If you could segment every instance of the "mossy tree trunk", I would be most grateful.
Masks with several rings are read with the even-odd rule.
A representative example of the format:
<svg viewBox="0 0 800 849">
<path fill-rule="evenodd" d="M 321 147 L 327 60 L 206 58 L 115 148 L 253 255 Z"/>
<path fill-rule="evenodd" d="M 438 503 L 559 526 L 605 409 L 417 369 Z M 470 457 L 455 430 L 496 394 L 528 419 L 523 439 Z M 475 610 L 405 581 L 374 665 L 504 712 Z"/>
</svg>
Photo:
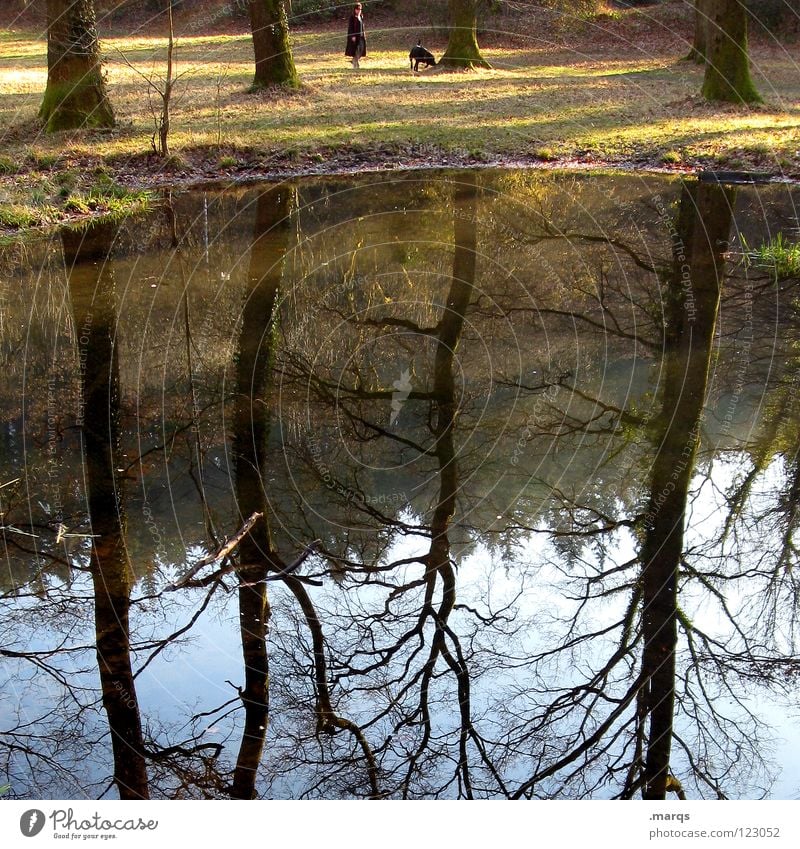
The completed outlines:
<svg viewBox="0 0 800 849">
<path fill-rule="evenodd" d="M 490 64 L 482 57 L 477 41 L 477 23 L 476 0 L 449 0 L 449 39 L 447 49 L 440 62 L 444 67 L 461 68 L 473 68 L 477 67 L 490 68 Z"/>
<path fill-rule="evenodd" d="M 253 90 L 279 85 L 294 88 L 299 87 L 299 80 L 293 59 L 289 42 L 288 18 L 284 0 L 249 0 L 249 10 L 255 57 L 255 74 L 252 86 Z"/>
<path fill-rule="evenodd" d="M 708 100 L 741 103 L 753 103 L 761 100 L 750 75 L 747 36 L 747 11 L 741 0 L 704 0 L 704 7 L 707 11 L 706 71 L 702 91 L 703 96 Z"/>
<path fill-rule="evenodd" d="M 706 60 L 707 48 L 707 35 L 708 31 L 707 20 L 708 11 L 707 6 L 707 0 L 695 0 L 695 20 L 693 40 L 692 46 L 686 58 L 698 64 L 704 64 Z"/>
<path fill-rule="evenodd" d="M 112 127 L 116 121 L 107 93 L 101 65 L 93 0 L 47 0 L 48 42 L 48 81 L 39 114 L 48 132 L 89 127 Z"/>
</svg>

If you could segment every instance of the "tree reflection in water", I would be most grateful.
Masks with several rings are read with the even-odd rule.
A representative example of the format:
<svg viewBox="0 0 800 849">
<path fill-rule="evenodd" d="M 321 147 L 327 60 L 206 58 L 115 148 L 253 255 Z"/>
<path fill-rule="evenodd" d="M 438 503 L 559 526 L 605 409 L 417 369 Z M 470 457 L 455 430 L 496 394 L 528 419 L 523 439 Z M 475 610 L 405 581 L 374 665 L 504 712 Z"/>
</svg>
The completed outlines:
<svg viewBox="0 0 800 849">
<path fill-rule="evenodd" d="M 149 795 L 141 723 L 131 662 L 129 613 L 132 576 L 125 549 L 125 528 L 122 481 L 116 472 L 120 450 L 120 410 L 118 350 L 115 343 L 116 315 L 113 272 L 107 262 L 118 228 L 100 223 L 79 231 L 65 230 L 62 235 L 75 328 L 80 328 L 83 426 L 87 496 L 91 535 L 91 574 L 94 592 L 96 644 L 103 705 L 108 718 L 114 761 L 114 779 L 121 799 L 148 799 Z"/>
<path fill-rule="evenodd" d="M 777 698 L 790 693 L 797 660 L 794 649 L 797 487 L 794 282 L 741 264 L 734 192 L 712 182 L 647 186 L 609 211 L 579 180 L 565 187 L 556 178 L 466 173 L 385 183 L 284 185 L 219 198 L 222 240 L 211 241 L 176 198 L 168 241 L 185 263 L 201 239 L 215 261 L 181 277 L 183 336 L 174 345 L 155 317 L 146 331 L 122 315 L 106 261 L 116 230 L 96 228 L 63 239 L 73 326 L 86 332 L 89 349 L 80 361 L 80 398 L 94 414 L 83 430 L 91 540 L 68 552 L 68 563 L 79 570 L 87 554 L 96 618 L 103 704 L 112 740 L 113 779 L 121 796 L 662 798 L 759 794 L 766 779 L 764 727 L 749 697 L 754 683 Z M 133 684 L 143 670 L 168 677 L 173 653 L 178 663 L 203 664 L 179 643 L 188 633 L 200 640 L 210 612 L 230 618 L 228 574 L 238 582 L 235 632 L 244 658 L 244 684 L 218 705 L 199 691 L 195 704 L 160 706 L 142 701 Z M 35 531 L 37 451 L 27 453 L 28 498 L 14 487 L 4 489 L 4 529 L 16 587 L 3 598 L 3 616 L 43 581 L 44 597 L 67 591 L 54 527 L 45 527 L 35 570 L 9 528 Z M 147 520 L 158 488 L 178 491 L 182 474 L 200 484 L 171 503 L 187 551 L 169 556 L 158 550 L 148 570 L 130 552 L 146 552 L 141 530 L 124 521 L 138 507 Z M 159 410 L 153 399 L 164 386 L 141 375 L 136 420 L 120 383 L 126 383 L 125 352 L 158 350 L 170 386 Z M 213 529 L 224 528 L 230 537 L 252 514 L 263 514 L 218 563 L 166 591 L 174 576 L 221 547 Z M 734 416 L 723 414 L 745 385 L 756 386 L 767 415 L 738 432 Z M 53 647 L 45 660 L 23 638 L 14 643 L 15 659 L 64 678 L 66 659 Z M 125 497 L 119 469 L 138 470 L 147 514 L 131 492 Z M 23 774 L 16 748 L 21 726 L 3 736 L 10 773 Z M 11 429 L 3 481 L 13 479 L 21 461 Z M 781 330 L 736 358 L 744 339 L 768 331 L 777 314 Z M 208 667 L 220 690 L 234 666 Z M 131 601 L 132 575 L 144 573 L 142 596 Z M 209 727 L 225 729 L 221 742 L 208 743 Z"/>
</svg>

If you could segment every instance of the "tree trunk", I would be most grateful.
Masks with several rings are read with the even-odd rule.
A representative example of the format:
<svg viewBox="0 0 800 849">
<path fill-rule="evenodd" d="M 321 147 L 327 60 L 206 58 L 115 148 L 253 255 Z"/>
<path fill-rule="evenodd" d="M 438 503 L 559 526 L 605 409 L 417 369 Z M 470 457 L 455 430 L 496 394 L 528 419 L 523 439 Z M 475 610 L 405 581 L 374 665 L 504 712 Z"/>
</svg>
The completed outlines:
<svg viewBox="0 0 800 849">
<path fill-rule="evenodd" d="M 294 88 L 299 87 L 299 80 L 292 56 L 289 39 L 288 19 L 284 0 L 249 0 L 249 10 L 255 57 L 255 74 L 252 86 L 253 90 L 278 85 Z"/>
<path fill-rule="evenodd" d="M 47 0 L 48 40 L 48 81 L 39 114 L 47 132 L 69 129 L 100 127 L 113 127 L 115 122 L 112 108 L 107 95 L 100 59 L 93 0 Z"/>
<path fill-rule="evenodd" d="M 669 774 L 675 695 L 675 655 L 677 638 L 678 582 L 683 549 L 685 510 L 699 437 L 723 273 L 723 257 L 732 219 L 732 191 L 715 184 L 700 183 L 683 189 L 676 237 L 674 241 L 674 266 L 668 310 L 665 344 L 667 357 L 657 453 L 653 466 L 644 540 L 640 554 L 642 566 L 643 648 L 642 671 L 646 678 L 642 695 L 643 707 L 649 722 L 645 760 L 643 798 L 665 799 Z"/>
<path fill-rule="evenodd" d="M 270 615 L 265 579 L 271 567 L 280 569 L 280 564 L 275 562 L 267 517 L 267 502 L 264 485 L 266 475 L 269 428 L 269 395 L 281 277 L 289 232 L 290 190 L 283 186 L 265 190 L 258 197 L 255 230 L 249 268 L 249 285 L 243 312 L 237 363 L 237 392 L 234 410 L 233 452 L 236 472 L 236 495 L 239 512 L 243 520 L 254 512 L 266 513 L 242 540 L 239 549 L 239 614 L 246 683 L 241 693 L 245 711 L 245 725 L 235 768 L 231 794 L 233 798 L 254 799 L 256 778 L 265 740 L 269 710 L 269 689 L 267 640 L 267 625 Z"/>
<path fill-rule="evenodd" d="M 448 46 L 440 62 L 445 67 L 449 66 L 453 68 L 473 68 L 477 67 L 490 68 L 491 66 L 482 56 L 478 47 L 476 31 L 477 25 L 476 0 L 449 0 L 449 16 L 450 26 Z"/>
<path fill-rule="evenodd" d="M 103 703 L 110 729 L 114 764 L 114 779 L 121 799 L 149 799 L 142 730 L 130 656 L 129 614 L 132 577 L 126 552 L 121 479 L 114 473 L 119 461 L 119 367 L 115 342 L 116 320 L 112 276 L 105 264 L 116 234 L 117 227 L 107 224 L 93 224 L 84 232 L 65 230 L 62 237 L 76 332 L 81 348 L 83 429 L 88 505 L 93 537 L 90 561 L 95 603 L 96 647 Z"/>
<path fill-rule="evenodd" d="M 693 43 L 688 55 L 686 58 L 698 64 L 704 64 L 706 60 L 708 27 L 707 17 L 708 13 L 707 4 L 707 0 L 695 0 L 694 29 Z"/>
<path fill-rule="evenodd" d="M 741 103 L 752 103 L 762 101 L 750 76 L 748 53 L 747 30 L 747 11 L 741 0 L 705 0 L 705 8 L 708 14 L 707 27 L 707 61 L 702 93 L 707 100 Z"/>
</svg>

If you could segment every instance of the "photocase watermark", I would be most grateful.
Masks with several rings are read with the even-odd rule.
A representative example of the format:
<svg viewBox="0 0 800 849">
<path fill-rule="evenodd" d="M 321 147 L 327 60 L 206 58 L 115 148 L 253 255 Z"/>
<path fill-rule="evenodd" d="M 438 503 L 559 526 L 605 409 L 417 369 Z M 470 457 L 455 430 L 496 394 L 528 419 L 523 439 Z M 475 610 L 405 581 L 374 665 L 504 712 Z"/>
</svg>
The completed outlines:
<svg viewBox="0 0 800 849">
<path fill-rule="evenodd" d="M 64 510 L 61 502 L 60 477 L 60 471 L 58 467 L 59 444 L 62 440 L 60 432 L 60 419 L 57 413 L 59 407 L 57 382 L 55 377 L 51 376 L 48 380 L 47 397 L 47 443 L 48 463 L 47 468 L 48 488 L 52 502 L 50 506 L 50 518 L 59 524 L 63 523 Z"/>
<path fill-rule="evenodd" d="M 35 809 L 30 809 L 22 814 L 20 821 L 20 830 L 23 835 L 27 837 L 34 837 L 40 833 L 44 827 L 46 820 L 45 814 L 41 810 Z"/>
<path fill-rule="evenodd" d="M 131 710 L 137 710 L 138 706 L 136 700 L 120 681 L 114 681 L 114 686 L 124 701 L 124 704 Z"/>
<path fill-rule="evenodd" d="M 722 423 L 721 434 L 728 437 L 731 433 L 733 420 L 738 406 L 745 389 L 747 371 L 750 365 L 752 348 L 754 341 L 753 285 L 748 279 L 746 283 L 744 302 L 743 329 L 737 339 L 737 347 L 735 355 L 737 365 L 736 376 L 732 393 L 727 405 L 727 409 Z"/>
<path fill-rule="evenodd" d="M 680 285 L 684 298 L 684 308 L 687 314 L 687 319 L 691 324 L 695 321 L 697 313 L 692 282 L 692 271 L 691 266 L 687 259 L 685 246 L 684 242 L 677 229 L 674 218 L 667 210 L 661 195 L 655 194 L 652 199 L 660 219 L 666 226 L 670 237 L 673 258 L 676 263 L 680 263 Z"/>
<path fill-rule="evenodd" d="M 44 829 L 50 819 L 50 831 L 55 839 L 85 840 L 94 839 L 108 840 L 116 838 L 118 833 L 140 831 L 156 831 L 160 821 L 152 819 L 146 820 L 140 817 L 109 819 L 95 811 L 92 815 L 79 819 L 72 808 L 56 808 L 48 816 L 40 809 L 30 809 L 24 812 L 20 818 L 20 832 L 27 837 L 37 837 Z"/>
<path fill-rule="evenodd" d="M 669 480 L 658 495 L 652 499 L 650 508 L 644 517 L 644 525 L 649 531 L 654 528 L 657 515 L 668 497 L 675 489 L 678 480 L 686 469 L 688 464 L 693 461 L 695 451 L 700 439 L 700 432 L 702 425 L 702 416 L 689 432 L 682 453 L 675 463 Z"/>
<path fill-rule="evenodd" d="M 532 410 L 527 417 L 521 433 L 514 448 L 510 461 L 512 466 L 517 466 L 522 455 L 528 444 L 534 436 L 542 421 L 543 408 L 550 405 L 554 402 L 561 387 L 559 383 L 552 383 L 543 393 L 537 397 Z"/>
<path fill-rule="evenodd" d="M 93 321 L 93 315 L 87 312 L 78 338 L 79 354 L 79 368 L 81 383 L 85 383 L 86 372 L 87 368 L 88 350 Z M 78 412 L 76 420 L 76 425 L 82 428 L 85 418 L 85 400 L 81 392 Z"/>
<path fill-rule="evenodd" d="M 313 466 L 320 477 L 326 488 L 337 494 L 347 502 L 353 502 L 361 505 L 401 507 L 410 504 L 406 495 L 403 491 L 383 492 L 374 495 L 356 490 L 339 482 L 333 472 L 324 459 L 326 453 L 323 447 L 315 436 L 311 435 L 308 439 L 308 444 Z"/>
<path fill-rule="evenodd" d="M 325 453 L 321 444 L 314 436 L 310 436 L 308 442 L 313 464 L 317 472 L 328 490 L 334 491 L 347 501 L 354 501 L 365 502 L 365 495 L 341 484 L 334 476 L 332 471 L 323 458 Z"/>
<path fill-rule="evenodd" d="M 152 509 L 148 501 L 146 499 L 142 507 L 142 513 L 148 530 L 154 541 L 157 552 L 161 550 L 162 537 L 153 515 Z"/>
<path fill-rule="evenodd" d="M 418 158 L 443 160 L 455 159 L 459 161 L 468 160 L 472 158 L 473 152 L 466 148 L 462 147 L 452 147 L 444 148 L 428 142 L 416 142 L 405 148 L 405 151 L 409 156 Z"/>
<path fill-rule="evenodd" d="M 371 281 L 368 277 L 361 275 L 345 275 L 340 281 L 331 286 L 325 288 L 320 298 L 313 300 L 296 319 L 291 329 L 292 336 L 297 339 L 309 334 L 309 329 L 317 329 L 320 313 L 335 307 L 337 299 L 349 295 L 362 288 L 366 288 Z M 309 336 L 309 341 L 316 345 L 316 336 Z"/>
</svg>

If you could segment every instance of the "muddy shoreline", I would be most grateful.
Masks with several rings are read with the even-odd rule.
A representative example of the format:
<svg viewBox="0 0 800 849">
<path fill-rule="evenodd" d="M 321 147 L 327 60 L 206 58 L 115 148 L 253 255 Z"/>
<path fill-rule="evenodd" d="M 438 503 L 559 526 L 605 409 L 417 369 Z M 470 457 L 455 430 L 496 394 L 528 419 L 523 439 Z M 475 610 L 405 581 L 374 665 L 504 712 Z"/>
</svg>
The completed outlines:
<svg viewBox="0 0 800 849">
<path fill-rule="evenodd" d="M 55 173 L 90 174 L 100 166 L 106 167 L 118 186 L 135 193 L 214 188 L 315 177 L 347 177 L 361 174 L 456 169 L 523 169 L 586 172 L 608 171 L 631 174 L 673 176 L 710 175 L 721 182 L 758 183 L 800 183 L 800 174 L 780 174 L 758 162 L 753 163 L 753 167 L 739 171 L 722 171 L 704 163 L 665 165 L 655 157 L 603 158 L 591 154 L 549 159 L 523 154 L 511 156 L 465 155 L 458 152 L 434 151 L 424 145 L 417 154 L 413 148 L 402 151 L 380 148 L 363 150 L 306 152 L 291 156 L 258 152 L 239 153 L 234 164 L 221 168 L 219 164 L 219 151 L 215 150 L 213 160 L 204 155 L 204 150 L 184 151 L 180 157 L 165 161 L 149 153 L 120 164 L 104 159 L 71 160 Z M 53 220 L 37 226 L 16 228 L 0 227 L 0 238 L 16 240 L 49 232 L 64 225 L 77 224 L 108 215 L 103 209 L 88 213 L 71 213 L 66 209 Z M 6 176 L 4 182 L 24 183 L 33 170 Z"/>
</svg>

